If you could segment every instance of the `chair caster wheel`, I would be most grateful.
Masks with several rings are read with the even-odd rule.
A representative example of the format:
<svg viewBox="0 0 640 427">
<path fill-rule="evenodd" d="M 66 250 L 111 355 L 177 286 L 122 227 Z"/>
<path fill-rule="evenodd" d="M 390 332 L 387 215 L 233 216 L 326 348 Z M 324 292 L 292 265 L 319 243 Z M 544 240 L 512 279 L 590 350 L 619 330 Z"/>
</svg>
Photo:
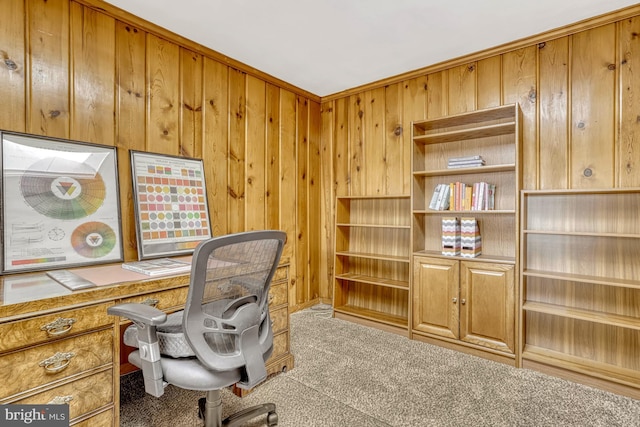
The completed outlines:
<svg viewBox="0 0 640 427">
<path fill-rule="evenodd" d="M 269 412 L 267 416 L 267 425 L 270 426 L 276 426 L 278 423 L 278 416 L 276 412 Z"/>
</svg>

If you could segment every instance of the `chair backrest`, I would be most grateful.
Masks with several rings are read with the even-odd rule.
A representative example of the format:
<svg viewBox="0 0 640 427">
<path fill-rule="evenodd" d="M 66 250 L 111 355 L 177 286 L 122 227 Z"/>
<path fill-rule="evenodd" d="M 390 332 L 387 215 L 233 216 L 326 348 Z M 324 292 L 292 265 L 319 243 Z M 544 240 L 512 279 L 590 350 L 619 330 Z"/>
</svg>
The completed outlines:
<svg viewBox="0 0 640 427">
<path fill-rule="evenodd" d="M 190 286 L 183 318 L 183 329 L 187 340 L 202 364 L 213 370 L 225 370 L 244 368 L 245 374 L 239 386 L 249 388 L 263 380 L 266 375 L 264 361 L 272 349 L 273 337 L 269 316 L 268 295 L 272 278 L 279 263 L 286 237 L 284 232 L 272 230 L 245 232 L 216 237 L 200 243 L 194 251 Z"/>
</svg>

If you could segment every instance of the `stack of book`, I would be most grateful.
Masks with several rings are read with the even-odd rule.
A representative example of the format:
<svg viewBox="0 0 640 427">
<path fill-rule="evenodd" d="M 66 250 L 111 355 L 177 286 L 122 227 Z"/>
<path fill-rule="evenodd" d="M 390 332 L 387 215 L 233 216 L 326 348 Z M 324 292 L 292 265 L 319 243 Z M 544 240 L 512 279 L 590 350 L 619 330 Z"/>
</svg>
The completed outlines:
<svg viewBox="0 0 640 427">
<path fill-rule="evenodd" d="M 448 184 L 437 184 L 432 195 L 429 205 L 429 209 L 442 211 L 443 210 L 461 211 L 476 210 L 495 210 L 495 197 L 496 185 L 485 182 L 478 182 L 471 184 L 467 184 L 460 182 L 453 182 Z"/>
<path fill-rule="evenodd" d="M 450 194 L 451 188 L 449 184 L 437 184 L 435 188 L 429 205 L 429 209 L 434 210 L 448 210 L 450 207 Z"/>
<path fill-rule="evenodd" d="M 458 168 L 477 167 L 485 165 L 485 160 L 479 155 L 473 155 L 471 156 L 457 157 L 453 157 L 448 159 L 448 168 Z"/>
</svg>

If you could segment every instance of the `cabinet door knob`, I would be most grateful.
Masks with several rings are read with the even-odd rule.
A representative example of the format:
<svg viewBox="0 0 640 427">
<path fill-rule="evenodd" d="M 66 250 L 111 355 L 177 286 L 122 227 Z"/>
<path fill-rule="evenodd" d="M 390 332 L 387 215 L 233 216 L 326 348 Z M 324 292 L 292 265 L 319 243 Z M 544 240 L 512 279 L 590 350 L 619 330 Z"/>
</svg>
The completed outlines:
<svg viewBox="0 0 640 427">
<path fill-rule="evenodd" d="M 457 299 L 455 296 L 453 299 L 452 297 L 452 301 L 455 305 L 457 303 Z"/>
<path fill-rule="evenodd" d="M 464 299 L 461 299 L 461 303 L 462 305 L 466 304 L 466 299 L 462 298 Z"/>
</svg>

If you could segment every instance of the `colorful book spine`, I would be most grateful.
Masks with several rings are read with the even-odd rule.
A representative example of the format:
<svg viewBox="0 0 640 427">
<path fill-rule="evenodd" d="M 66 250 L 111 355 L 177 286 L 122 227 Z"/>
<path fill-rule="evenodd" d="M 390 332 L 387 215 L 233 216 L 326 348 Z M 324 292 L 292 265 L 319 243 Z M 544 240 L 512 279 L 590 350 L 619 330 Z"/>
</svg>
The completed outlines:
<svg viewBox="0 0 640 427">
<path fill-rule="evenodd" d="M 464 217 L 460 219 L 460 257 L 473 258 L 479 256 L 482 252 L 482 243 L 478 223 L 475 217 Z"/>
<path fill-rule="evenodd" d="M 455 256 L 460 255 L 461 242 L 460 237 L 460 222 L 458 218 L 452 217 L 444 217 L 442 220 L 442 255 L 451 256 Z"/>
</svg>

